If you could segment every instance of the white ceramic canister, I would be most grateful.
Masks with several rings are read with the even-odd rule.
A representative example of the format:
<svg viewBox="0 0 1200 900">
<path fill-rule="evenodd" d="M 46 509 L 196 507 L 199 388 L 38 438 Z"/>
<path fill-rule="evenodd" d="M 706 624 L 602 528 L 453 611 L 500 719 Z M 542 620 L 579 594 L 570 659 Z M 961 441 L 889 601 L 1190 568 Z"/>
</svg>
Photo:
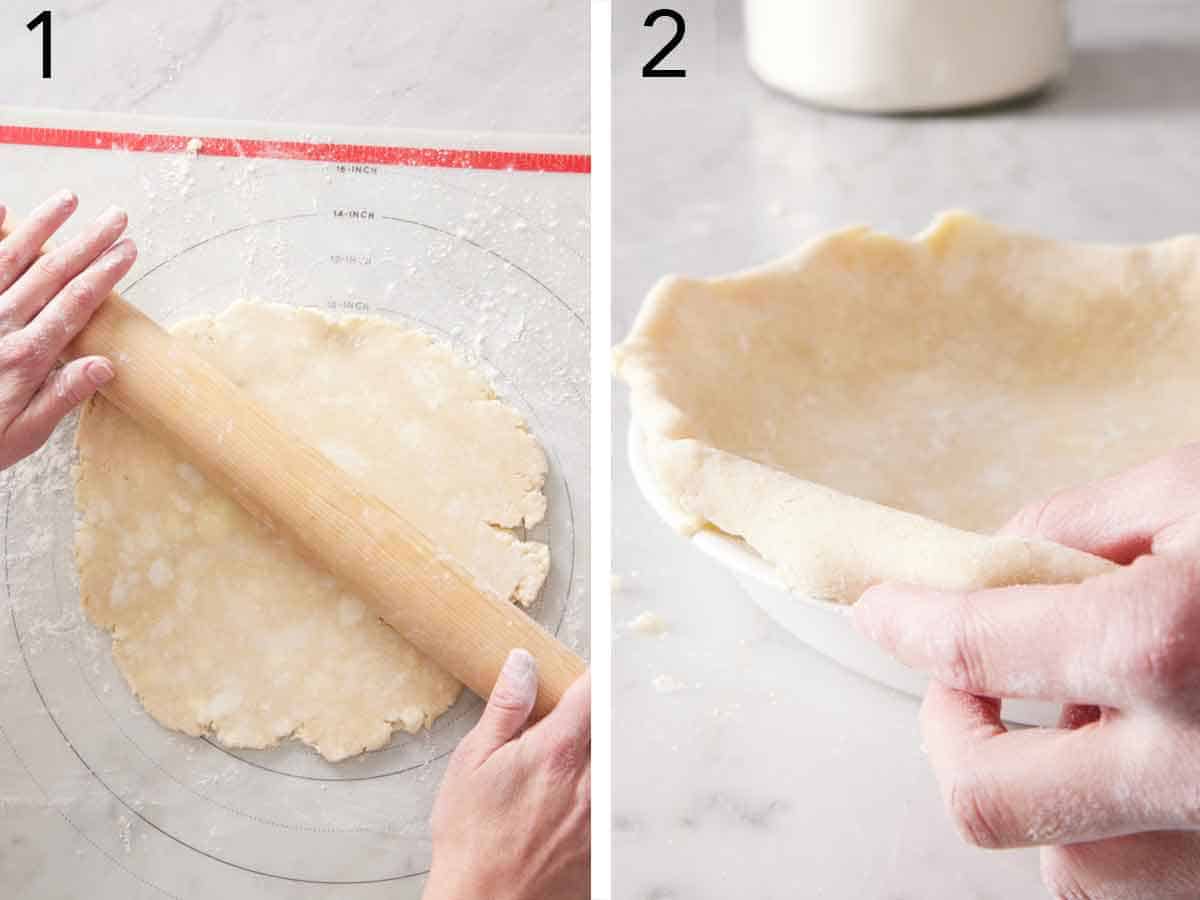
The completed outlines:
<svg viewBox="0 0 1200 900">
<path fill-rule="evenodd" d="M 887 113 L 933 111 L 978 106 L 1029 93 L 1065 72 L 1069 56 L 1066 0 L 744 0 L 747 50 L 751 67 L 765 83 L 816 104 L 855 111 Z"/>
</svg>

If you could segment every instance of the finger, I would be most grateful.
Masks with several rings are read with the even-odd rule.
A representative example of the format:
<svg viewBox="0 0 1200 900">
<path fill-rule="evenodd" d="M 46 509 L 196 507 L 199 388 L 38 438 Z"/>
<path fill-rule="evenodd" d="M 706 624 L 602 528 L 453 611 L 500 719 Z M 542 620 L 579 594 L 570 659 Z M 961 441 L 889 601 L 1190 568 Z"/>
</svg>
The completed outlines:
<svg viewBox="0 0 1200 900">
<path fill-rule="evenodd" d="M 591 725 L 590 671 L 580 677 L 570 686 L 554 709 L 531 729 L 529 735 L 532 740 L 540 745 L 550 760 L 565 770 L 576 771 L 589 757 Z"/>
<path fill-rule="evenodd" d="M 1042 851 L 1042 879 L 1054 898 L 1094 898 L 1098 900 L 1193 900 L 1200 895 L 1200 833 L 1177 831 L 1136 834 L 1101 841 L 1046 848 Z"/>
<path fill-rule="evenodd" d="M 132 266 L 137 256 L 136 246 L 127 238 L 113 246 L 63 288 L 27 326 L 8 339 L 22 349 L 24 358 L 35 373 L 40 364 L 47 372 Z"/>
<path fill-rule="evenodd" d="M 64 224 L 77 207 L 78 200 L 72 192 L 64 190 L 59 192 L 36 208 L 22 224 L 0 240 L 0 294 L 6 292 L 25 271 L 37 256 L 42 247 L 59 227 Z M 0 304 L 0 315 L 4 315 L 3 304 Z"/>
<path fill-rule="evenodd" d="M 3 445 L 0 449 L 3 465 L 7 465 L 32 453 L 45 442 L 59 421 L 76 406 L 83 402 L 114 377 L 114 370 L 110 361 L 102 357 L 90 356 L 72 360 L 50 375 L 25 408 L 10 424 L 4 433 Z"/>
<path fill-rule="evenodd" d="M 1034 728 L 1008 732 L 1000 720 L 1000 704 L 994 700 L 972 696 L 933 682 L 925 697 L 921 718 L 923 740 L 949 812 L 964 839 L 983 848 L 1017 847 L 1094 840 L 1174 825 L 1170 796 L 1158 792 L 1141 768 L 1146 754 L 1122 722 L 1106 722 L 1070 731 Z M 1130 784 L 1142 784 L 1142 790 L 1130 790 Z"/>
<path fill-rule="evenodd" d="M 477 767 L 516 735 L 529 719 L 537 694 L 537 672 L 535 659 L 526 649 L 513 649 L 508 656 L 479 721 L 461 743 L 460 750 Z"/>
<path fill-rule="evenodd" d="M 1197 507 L 1193 515 L 1178 521 L 1159 530 L 1153 538 L 1152 550 L 1156 555 L 1169 556 L 1187 560 L 1193 560 L 1200 556 L 1200 507 Z"/>
<path fill-rule="evenodd" d="M 60 291 L 114 244 L 125 229 L 128 221 L 126 213 L 119 208 L 111 207 L 98 217 L 84 232 L 41 256 L 10 289 L 5 297 L 5 316 L 10 327 L 20 328 L 27 324 Z"/>
<path fill-rule="evenodd" d="M 1097 632 L 1072 586 L 1019 586 L 975 592 L 934 591 L 884 583 L 866 591 L 852 610 L 852 620 L 858 629 L 907 666 L 923 671 L 950 687 L 974 694 L 995 697 L 1043 699 L 1064 702 L 1116 704 L 1127 699 L 1117 686 L 1089 665 L 1079 665 L 1081 659 L 1094 660 Z"/>
<path fill-rule="evenodd" d="M 1154 535 L 1160 530 L 1200 509 L 1200 443 L 1192 443 L 1162 457 L 1101 481 L 1066 490 L 1022 510 L 1002 529 L 1002 533 L 1026 537 L 1039 537 L 1124 563 L 1152 551 Z"/>
<path fill-rule="evenodd" d="M 853 609 L 852 618 L 857 628 L 906 665 L 926 672 L 950 687 L 976 694 L 998 697 L 1024 697 L 1071 703 L 1124 707 L 1133 699 L 1156 699 L 1168 694 L 1173 682 L 1185 679 L 1200 665 L 1200 650 L 1174 636 L 1195 626 L 1200 607 L 1194 600 L 1198 577 L 1189 563 L 1149 556 L 1127 566 L 1077 584 L 1018 586 L 966 592 L 939 591 L 887 584 L 866 590 Z"/>
</svg>

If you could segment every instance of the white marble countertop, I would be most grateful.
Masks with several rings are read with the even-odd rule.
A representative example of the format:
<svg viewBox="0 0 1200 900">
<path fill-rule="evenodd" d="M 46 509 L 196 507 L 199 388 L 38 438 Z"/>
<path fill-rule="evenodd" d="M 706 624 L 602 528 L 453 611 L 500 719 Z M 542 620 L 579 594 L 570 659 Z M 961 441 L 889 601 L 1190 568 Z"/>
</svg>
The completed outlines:
<svg viewBox="0 0 1200 900">
<path fill-rule="evenodd" d="M 872 118 L 817 111 L 770 92 L 754 80 L 742 61 L 736 5 L 711 1 L 673 3 L 687 15 L 688 36 L 676 59 L 690 68 L 687 80 L 644 81 L 639 69 L 664 38 L 641 27 L 646 10 L 617 11 L 614 38 L 614 337 L 625 335 L 646 289 L 664 272 L 711 276 L 764 261 L 827 229 L 862 222 L 905 236 L 922 229 L 939 209 L 961 206 L 1012 225 L 1084 240 L 1137 241 L 1200 229 L 1194 194 L 1200 175 L 1200 11 L 1193 3 L 1087 1 L 1074 7 L 1074 64 L 1066 81 L 1036 102 L 982 114 L 937 118 Z M 622 583 L 614 598 L 615 647 L 614 732 L 615 896 L 623 900 L 744 897 L 891 900 L 1005 900 L 1041 896 L 1036 852 L 983 852 L 962 845 L 945 816 L 919 746 L 915 701 L 841 670 L 762 615 L 728 574 L 657 520 L 638 493 L 623 455 L 628 394 L 618 385 L 614 397 L 614 569 Z M 633 634 L 623 624 L 650 608 L 671 625 L 662 638 Z M 660 674 L 687 685 L 674 693 L 659 693 L 651 683 Z"/>
<path fill-rule="evenodd" d="M 424 0 L 402 3 L 368 0 L 333 3 L 298 3 L 287 0 L 200 0 L 171 4 L 139 0 L 68 0 L 53 5 L 54 66 L 51 80 L 40 79 L 40 35 L 29 35 L 23 24 L 29 19 L 6 11 L 0 26 L 0 103 L 17 106 L 200 117 L 430 129 L 587 133 L 589 124 L 588 79 L 589 19 L 587 0 L 510 0 L 502 5 L 461 0 Z"/>
</svg>

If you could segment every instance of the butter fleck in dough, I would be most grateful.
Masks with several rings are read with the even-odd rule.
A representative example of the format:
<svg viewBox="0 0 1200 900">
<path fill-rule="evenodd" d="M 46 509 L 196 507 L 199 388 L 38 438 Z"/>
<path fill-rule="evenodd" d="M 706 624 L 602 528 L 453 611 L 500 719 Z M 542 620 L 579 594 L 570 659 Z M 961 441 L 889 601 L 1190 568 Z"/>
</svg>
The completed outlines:
<svg viewBox="0 0 1200 900">
<path fill-rule="evenodd" d="M 149 713 L 165 726 L 194 735 L 210 733 L 228 747 L 266 748 L 291 735 L 314 747 L 327 759 L 337 760 L 384 745 L 397 728 L 416 733 L 452 705 L 462 686 L 374 616 L 364 600 L 306 561 L 153 437 L 98 396 L 83 411 L 78 432 L 76 549 L 84 608 L 91 621 L 112 631 L 114 660 Z M 431 337 L 377 318 L 328 319 L 312 310 L 240 301 L 220 315 L 181 322 L 172 330 L 271 411 L 298 436 L 368 483 L 498 596 L 527 605 L 534 600 L 549 570 L 547 546 L 518 538 L 513 530 L 538 523 L 545 514 L 546 457 L 518 414 L 498 400 L 486 380 Z"/>
</svg>

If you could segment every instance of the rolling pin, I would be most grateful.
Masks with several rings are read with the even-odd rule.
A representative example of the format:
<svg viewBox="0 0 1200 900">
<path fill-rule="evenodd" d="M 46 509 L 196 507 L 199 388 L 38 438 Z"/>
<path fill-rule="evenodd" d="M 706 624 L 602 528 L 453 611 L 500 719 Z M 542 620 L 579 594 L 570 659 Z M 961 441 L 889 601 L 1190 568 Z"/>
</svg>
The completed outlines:
<svg viewBox="0 0 1200 900">
<path fill-rule="evenodd" d="M 533 715 L 540 718 L 550 711 L 586 666 L 583 661 L 516 606 L 485 591 L 458 563 L 439 550 L 420 530 L 319 452 L 291 434 L 247 394 L 114 291 L 65 351 L 64 360 L 96 354 L 113 360 L 116 376 L 100 390 L 103 396 L 166 443 L 265 524 L 288 537 L 301 553 L 373 603 L 377 614 L 426 655 L 481 697 L 487 697 L 511 648 L 525 648 L 538 660 L 539 688 Z"/>
</svg>

